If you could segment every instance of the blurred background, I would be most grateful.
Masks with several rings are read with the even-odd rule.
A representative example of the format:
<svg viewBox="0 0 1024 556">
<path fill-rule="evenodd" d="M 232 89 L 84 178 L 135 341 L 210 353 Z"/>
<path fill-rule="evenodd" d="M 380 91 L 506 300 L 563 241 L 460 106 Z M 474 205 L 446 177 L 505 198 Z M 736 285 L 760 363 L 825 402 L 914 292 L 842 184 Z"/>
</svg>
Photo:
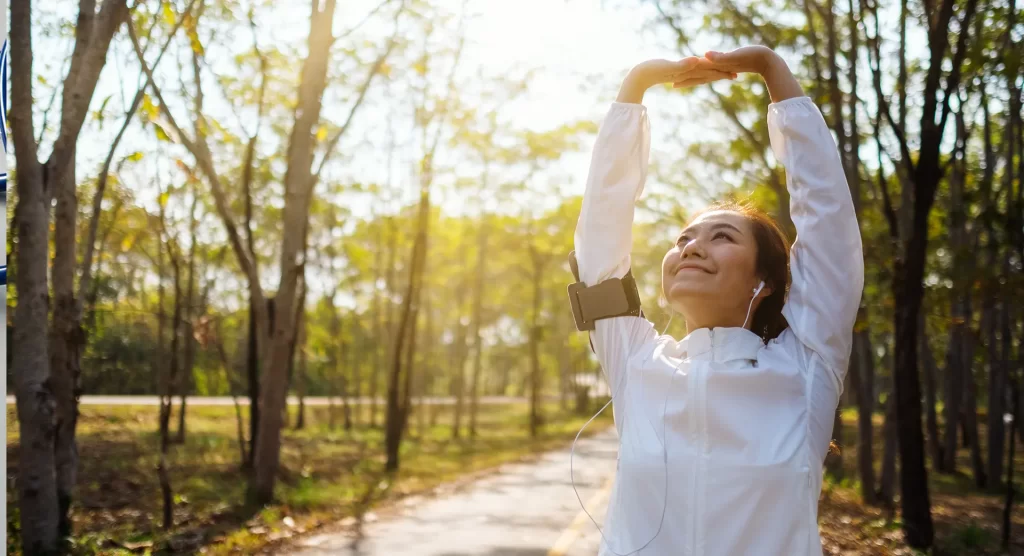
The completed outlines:
<svg viewBox="0 0 1024 556">
<path fill-rule="evenodd" d="M 866 282 L 845 389 L 833 434 L 842 451 L 829 457 L 819 513 L 827 554 L 1017 554 L 1024 546 L 1012 485 L 1019 470 L 1024 276 L 1024 126 L 1022 109 L 1024 21 L 1015 0 L 722 0 L 518 0 L 312 0 L 88 0 L 60 2 L 11 2 L 10 72 L 7 333 L 7 541 L 9 553 L 290 553 L 312 534 L 402 539 L 407 554 L 594 554 L 596 534 L 569 488 L 567 448 L 578 430 L 608 399 L 607 384 L 566 303 L 569 253 L 597 127 L 630 66 L 649 58 L 672 59 L 750 44 L 769 45 L 786 60 L 833 130 L 857 209 L 865 248 Z M 773 214 L 793 238 L 784 170 L 771 153 L 765 121 L 769 97 L 757 75 L 690 90 L 654 89 L 646 97 L 653 132 L 650 176 L 637 210 L 633 266 L 647 315 L 661 331 L 670 319 L 660 300 L 659 262 L 692 211 L 718 199 L 748 199 Z M 408 517 L 377 518 L 407 498 L 464 483 L 469 493 L 439 496 L 501 526 L 480 540 L 479 523 L 429 509 L 437 530 L 416 529 Z M 584 434 L 607 448 L 584 455 L 596 471 L 587 484 L 597 506 L 616 446 L 608 410 Z M 526 479 L 484 508 L 471 494 L 477 478 L 513 461 Z M 511 519 L 544 499 L 559 500 L 529 523 Z M 446 533 L 447 553 L 413 542 Z M 677 318 L 667 332 L 682 338 L 685 326 Z M 550 470 L 559 489 L 543 491 Z"/>
</svg>

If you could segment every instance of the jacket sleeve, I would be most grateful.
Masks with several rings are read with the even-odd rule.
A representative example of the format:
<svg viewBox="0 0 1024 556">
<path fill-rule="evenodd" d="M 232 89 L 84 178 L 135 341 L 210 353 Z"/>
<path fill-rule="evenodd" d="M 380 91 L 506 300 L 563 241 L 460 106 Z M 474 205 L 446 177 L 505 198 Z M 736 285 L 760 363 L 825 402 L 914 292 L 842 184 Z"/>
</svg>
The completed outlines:
<svg viewBox="0 0 1024 556">
<path fill-rule="evenodd" d="M 828 370 L 836 392 L 841 392 L 852 346 L 852 332 L 863 289 L 864 275 L 861 236 L 851 195 L 836 145 L 817 106 L 807 97 L 798 97 L 769 105 L 768 117 L 770 140 L 775 156 L 786 168 L 791 214 L 797 233 L 791 252 L 791 288 L 782 313 L 799 342 L 820 357 Z"/>
<path fill-rule="evenodd" d="M 650 145 L 650 129 L 646 108 L 642 104 L 616 103 L 612 104 L 601 126 L 594 146 L 580 215 L 574 237 L 580 280 L 590 287 L 606 279 L 623 277 L 630 268 L 630 255 L 635 202 L 642 193 L 647 174 Z M 614 394 L 620 393 L 629 360 L 648 341 L 656 336 L 652 324 L 644 318 L 626 316 L 599 320 L 591 337 L 595 352 Z"/>
</svg>

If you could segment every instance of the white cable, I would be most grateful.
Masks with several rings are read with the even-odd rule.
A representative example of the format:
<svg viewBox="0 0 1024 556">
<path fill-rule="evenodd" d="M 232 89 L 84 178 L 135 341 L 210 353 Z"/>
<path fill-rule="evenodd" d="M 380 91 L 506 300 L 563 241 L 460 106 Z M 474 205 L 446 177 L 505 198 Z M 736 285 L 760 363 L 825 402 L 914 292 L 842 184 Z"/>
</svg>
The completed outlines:
<svg viewBox="0 0 1024 556">
<path fill-rule="evenodd" d="M 752 305 L 754 301 L 765 286 L 765 282 L 761 281 L 758 287 L 753 290 L 753 295 L 749 304 L 747 314 L 743 323 L 742 328 L 746 328 L 747 322 L 750 316 Z"/>
<path fill-rule="evenodd" d="M 610 399 L 602 408 L 583 425 L 574 439 L 570 454 L 570 475 L 572 486 L 582 509 L 594 524 L 601 535 L 603 540 L 610 551 L 618 556 L 627 556 L 637 553 L 645 548 L 659 535 L 663 525 L 667 507 L 668 490 L 667 475 L 667 448 L 666 423 L 665 417 L 667 410 L 668 393 L 675 378 L 675 372 L 673 372 L 666 393 L 663 409 L 662 419 L 663 425 L 662 435 L 664 487 L 665 497 L 657 531 L 648 541 L 638 548 L 623 554 L 614 550 L 609 541 L 604 535 L 603 530 L 586 508 L 575 486 L 573 461 L 576 443 L 585 428 L 611 404 L 614 398 Z M 661 334 L 664 335 L 675 316 L 671 313 L 669 322 Z M 641 371 L 641 389 L 644 385 L 642 366 Z M 625 430 L 625 418 L 627 414 L 623 413 L 623 430 Z M 648 417 L 648 422 L 653 429 L 653 425 Z"/>
</svg>

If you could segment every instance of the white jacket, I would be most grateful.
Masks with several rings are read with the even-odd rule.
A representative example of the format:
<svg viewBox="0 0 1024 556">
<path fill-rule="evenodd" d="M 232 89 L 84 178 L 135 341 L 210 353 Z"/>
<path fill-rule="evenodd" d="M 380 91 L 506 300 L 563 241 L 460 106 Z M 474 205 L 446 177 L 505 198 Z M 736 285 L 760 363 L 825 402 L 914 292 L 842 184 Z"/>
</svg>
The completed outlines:
<svg viewBox="0 0 1024 556">
<path fill-rule="evenodd" d="M 600 555 L 633 552 L 657 535 L 638 555 L 821 555 L 816 515 L 824 460 L 831 439 L 833 420 L 851 350 L 853 327 L 863 287 L 863 255 L 858 224 L 836 145 L 817 107 L 805 96 L 769 105 L 768 120 L 771 144 L 777 159 L 785 166 L 797 239 L 791 250 L 792 285 L 783 312 L 790 327 L 766 346 L 757 335 L 743 328 L 698 329 L 680 341 L 657 333 L 646 318 L 626 317 L 599 320 L 592 335 L 593 346 L 613 392 L 615 422 L 620 439 L 618 468 L 608 510 Z M 575 241 L 581 280 L 590 286 L 629 270 L 634 204 L 642 192 L 646 178 L 650 146 L 649 120 L 644 105 L 613 103 L 602 125 L 594 150 Z"/>
</svg>

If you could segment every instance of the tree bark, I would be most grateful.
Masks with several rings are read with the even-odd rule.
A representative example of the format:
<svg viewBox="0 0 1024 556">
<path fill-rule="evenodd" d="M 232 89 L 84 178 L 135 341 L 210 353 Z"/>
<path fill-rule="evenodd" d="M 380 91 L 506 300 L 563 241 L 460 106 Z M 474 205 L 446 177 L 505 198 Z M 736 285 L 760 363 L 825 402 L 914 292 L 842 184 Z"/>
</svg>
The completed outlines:
<svg viewBox="0 0 1024 556">
<path fill-rule="evenodd" d="M 14 378 L 20 434 L 19 495 L 23 549 L 27 553 L 46 553 L 58 550 L 59 538 L 71 535 L 70 507 L 78 468 L 75 435 L 82 329 L 74 287 L 77 253 L 75 246 L 77 199 L 75 192 L 75 149 L 112 37 L 129 12 L 125 0 L 104 1 L 98 13 L 94 2 L 82 1 L 79 7 L 75 43 L 63 90 L 60 125 L 47 162 L 40 165 L 33 121 L 32 75 L 31 0 L 24 0 L 11 6 L 11 60 L 12 104 L 18 108 L 9 114 L 17 167 L 18 204 L 15 209 L 18 249 L 15 258 L 18 270 L 15 280 L 19 299 L 15 311 L 11 373 Z M 47 274 L 50 206 L 53 198 L 58 201 L 54 230 L 53 288 L 54 300 L 53 327 L 47 321 L 49 307 Z"/>
<path fill-rule="evenodd" d="M 956 319 L 963 319 L 964 308 L 962 300 L 954 300 L 952 311 L 954 322 L 950 327 L 949 340 L 945 369 L 946 373 L 944 416 L 945 429 L 942 467 L 936 471 L 953 474 L 957 472 L 956 459 L 958 434 L 964 393 L 962 362 L 964 358 L 962 354 L 963 344 L 963 324 L 956 324 Z"/>
<path fill-rule="evenodd" d="M 452 439 L 460 438 L 465 402 L 465 362 L 468 350 L 466 346 L 466 335 L 467 327 L 461 323 L 461 305 L 460 310 L 456 317 L 455 327 L 456 331 L 453 346 L 454 354 L 453 377 L 455 404 L 452 431 Z"/>
<path fill-rule="evenodd" d="M 890 392 L 886 405 L 885 421 L 883 427 L 883 455 L 880 473 L 878 498 L 881 503 L 894 509 L 894 501 L 897 464 L 896 463 L 898 451 L 897 418 L 895 406 L 896 402 L 894 393 Z"/>
<path fill-rule="evenodd" d="M 309 54 L 303 62 L 294 124 L 290 135 L 287 158 L 288 162 L 284 180 L 285 189 L 284 224 L 280 263 L 280 286 L 275 297 L 279 318 L 269 336 L 268 363 L 261 386 L 262 412 L 249 499 L 257 504 L 265 504 L 272 500 L 280 456 L 281 413 L 286 403 L 288 350 L 294 336 L 293 321 L 287 317 L 293 314 L 297 282 L 305 264 L 304 247 L 312 193 L 313 177 L 311 171 L 314 142 L 313 128 L 319 122 L 330 50 L 333 39 L 331 32 L 336 0 L 325 0 L 323 8 L 314 3 L 310 21 Z"/>
<path fill-rule="evenodd" d="M 918 333 L 919 349 L 922 355 L 922 367 L 925 385 L 926 413 L 926 424 L 928 440 L 928 447 L 933 469 L 940 471 L 944 466 L 942 438 L 939 433 L 936 409 L 936 391 L 935 378 L 937 367 L 933 353 L 927 339 L 924 320 L 922 315 Z"/>
<path fill-rule="evenodd" d="M 190 242 L 186 299 L 183 326 L 187 329 L 184 337 L 185 347 L 185 354 L 184 371 L 178 393 L 180 398 L 180 406 L 178 428 L 175 442 L 182 445 L 185 440 L 186 409 L 187 397 L 190 391 L 195 361 L 195 343 L 193 327 L 193 321 L 197 317 L 195 303 L 195 263 L 197 242 L 196 238 L 197 220 L 195 216 L 198 200 L 198 189 L 193 187 L 193 197 L 190 209 Z"/>
<path fill-rule="evenodd" d="M 962 63 L 966 55 L 969 24 L 977 4 L 976 0 L 966 0 L 951 71 L 947 76 L 941 104 L 939 98 L 943 62 L 949 45 L 949 23 L 953 17 L 954 0 L 944 0 L 938 12 L 937 24 L 929 34 L 929 64 L 925 80 L 918 159 L 915 164 L 907 158 L 903 165 L 914 168 L 911 173 L 914 192 L 913 220 L 909 237 L 904 238 L 895 261 L 892 286 L 895 304 L 896 393 L 901 467 L 900 479 L 902 495 L 903 528 L 907 544 L 921 551 L 931 546 L 934 537 L 921 426 L 921 395 L 918 377 L 917 342 L 918 315 L 921 309 L 923 294 L 923 282 L 928 241 L 928 222 L 938 185 L 943 173 L 940 156 L 942 135 L 950 112 L 949 99 L 959 89 Z M 901 151 L 909 152 L 908 146 L 903 144 Z"/>
<path fill-rule="evenodd" d="M 388 337 L 385 345 L 387 350 L 386 355 L 391 356 L 397 334 L 394 319 L 394 304 L 390 299 L 390 295 L 397 289 L 395 277 L 395 259 L 397 252 L 397 231 L 393 216 L 389 216 L 386 220 L 388 224 L 388 257 L 386 279 L 386 290 L 389 296 L 384 299 L 387 305 L 387 319 L 385 327 Z M 370 390 L 371 402 L 371 414 L 370 427 L 377 428 L 378 403 L 377 399 L 379 376 L 372 381 Z"/>
<path fill-rule="evenodd" d="M 488 225 L 485 213 L 480 215 L 480 226 L 478 238 L 478 246 L 473 305 L 473 330 L 472 334 L 474 354 L 472 376 L 470 388 L 470 414 L 469 437 L 474 439 L 477 433 L 476 429 L 479 398 L 479 385 L 482 366 L 482 343 L 480 333 L 485 280 Z"/>
<path fill-rule="evenodd" d="M 246 364 L 246 375 L 248 387 L 249 405 L 249 446 L 248 457 L 244 464 L 244 468 L 251 469 L 253 465 L 253 459 L 259 432 L 260 409 L 259 400 L 260 388 L 259 355 L 258 348 L 259 338 L 256 304 L 261 302 L 256 300 L 250 291 L 249 300 L 247 353 Z M 272 299 L 267 299 L 268 313 L 272 314 Z"/>
<path fill-rule="evenodd" d="M 542 423 L 543 425 L 540 405 L 540 392 L 542 388 L 542 380 L 539 356 L 539 348 L 542 332 L 540 311 L 542 306 L 543 292 L 541 285 L 543 283 L 544 261 L 541 254 L 531 242 L 530 247 L 530 252 L 532 263 L 533 310 L 531 315 L 530 342 L 530 412 L 529 427 L 531 439 L 538 437 Z"/>
<path fill-rule="evenodd" d="M 429 190 L 429 157 L 427 175 L 422 177 L 416 237 L 414 241 L 407 288 L 403 301 L 402 310 L 392 351 L 392 367 L 388 385 L 385 430 L 386 472 L 393 473 L 399 469 L 399 451 L 407 420 L 412 368 L 407 365 L 403 376 L 402 356 L 407 337 L 411 347 L 415 331 L 417 294 L 422 275 L 429 224 L 429 209 L 430 205 Z M 404 383 L 406 392 L 400 392 Z"/>
<path fill-rule="evenodd" d="M 972 468 L 976 486 L 983 489 L 987 482 L 986 471 L 980 446 L 977 414 L 978 410 L 977 405 L 976 385 L 973 370 L 973 356 L 976 342 L 969 332 L 965 337 L 964 358 L 963 366 L 965 373 L 966 388 L 965 392 L 964 423 L 966 431 L 966 438 L 970 445 Z"/>
<path fill-rule="evenodd" d="M 875 503 L 875 484 L 873 438 L 873 425 L 872 420 L 875 404 L 874 381 L 874 363 L 870 335 L 866 329 L 855 333 L 854 342 L 854 348 L 860 354 L 856 365 L 859 372 L 857 393 L 858 411 L 858 435 L 857 454 L 859 473 L 861 480 L 861 495 L 865 503 Z"/>
<path fill-rule="evenodd" d="M 1002 542 L 1002 547 L 1005 552 L 1009 547 L 1012 509 L 1014 502 L 1014 496 L 1015 492 L 1013 476 L 1016 440 L 1015 431 L 1019 426 L 1017 419 L 1013 419 L 1010 425 L 1010 439 L 1007 460 L 1007 484 L 1006 495 L 1003 513 Z M 1019 400 L 1017 379 L 1009 379 L 1010 385 L 1013 409 L 1015 415 L 1019 414 Z"/>
<path fill-rule="evenodd" d="M 306 347 L 307 337 L 308 319 L 305 311 L 300 309 L 299 318 L 297 345 L 299 362 L 297 372 L 295 379 L 299 405 L 294 430 L 302 430 L 305 426 L 305 399 L 307 384 L 307 352 Z"/>
</svg>

